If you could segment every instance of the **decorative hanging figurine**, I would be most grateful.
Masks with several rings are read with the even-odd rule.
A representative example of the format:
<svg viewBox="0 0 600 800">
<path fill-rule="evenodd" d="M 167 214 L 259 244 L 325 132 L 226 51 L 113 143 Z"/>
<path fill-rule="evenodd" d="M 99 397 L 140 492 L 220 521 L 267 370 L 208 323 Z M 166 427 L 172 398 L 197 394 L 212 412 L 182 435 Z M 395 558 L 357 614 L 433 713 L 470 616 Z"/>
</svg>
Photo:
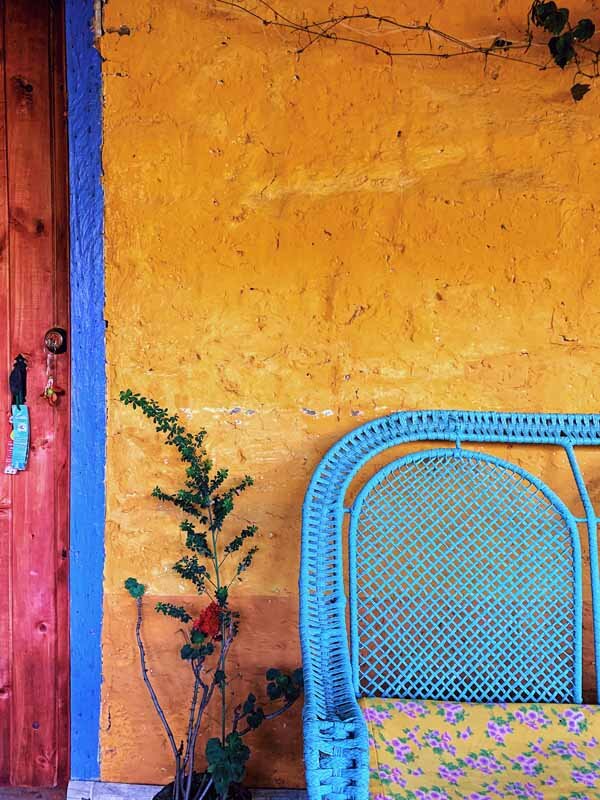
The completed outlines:
<svg viewBox="0 0 600 800">
<path fill-rule="evenodd" d="M 46 370 L 46 374 L 47 378 L 45 387 L 41 397 L 47 400 L 51 406 L 57 406 L 60 396 L 65 394 L 65 390 L 59 387 L 55 382 L 54 376 L 56 356 L 53 351 L 47 353 Z"/>
<path fill-rule="evenodd" d="M 27 364 L 25 359 L 20 353 L 15 360 L 9 380 L 9 384 L 12 397 L 11 415 L 10 420 L 12 427 L 8 449 L 7 462 L 4 472 L 8 474 L 15 474 L 26 469 L 29 451 L 30 431 L 29 413 L 26 404 L 27 382 Z"/>
</svg>

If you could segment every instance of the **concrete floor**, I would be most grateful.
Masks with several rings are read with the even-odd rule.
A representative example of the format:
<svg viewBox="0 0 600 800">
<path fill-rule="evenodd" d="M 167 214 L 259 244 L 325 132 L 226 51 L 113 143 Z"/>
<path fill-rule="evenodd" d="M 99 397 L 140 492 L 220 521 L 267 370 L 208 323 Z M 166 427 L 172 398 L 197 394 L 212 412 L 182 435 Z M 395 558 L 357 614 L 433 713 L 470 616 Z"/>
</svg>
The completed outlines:
<svg viewBox="0 0 600 800">
<path fill-rule="evenodd" d="M 139 787 L 134 785 L 94 783 L 93 800 L 147 800 L 152 797 L 159 787 Z M 67 800 L 67 789 L 27 789 L 0 787 L 0 800 Z M 267 789 L 254 789 L 253 794 L 253 800 L 306 800 L 306 794 L 305 790 Z M 92 800 L 92 795 L 87 782 L 72 782 L 69 788 L 68 796 L 70 800 Z"/>
<path fill-rule="evenodd" d="M 66 800 L 151 800 L 161 787 L 157 786 L 137 784 L 125 784 L 89 781 L 70 781 Z M 306 800 L 306 794 L 305 790 L 289 789 L 252 789 L 253 800 Z M 17 800 L 37 800 L 34 798 L 20 798 Z M 59 798 L 52 798 L 52 800 L 59 800 Z"/>
</svg>

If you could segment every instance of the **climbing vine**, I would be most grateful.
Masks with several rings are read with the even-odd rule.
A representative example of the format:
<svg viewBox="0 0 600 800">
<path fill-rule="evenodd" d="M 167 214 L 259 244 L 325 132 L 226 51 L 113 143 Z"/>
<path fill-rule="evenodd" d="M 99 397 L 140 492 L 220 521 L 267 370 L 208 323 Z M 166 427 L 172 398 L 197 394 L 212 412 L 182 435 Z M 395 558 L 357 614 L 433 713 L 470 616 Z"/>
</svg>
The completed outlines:
<svg viewBox="0 0 600 800">
<path fill-rule="evenodd" d="M 264 27 L 274 26 L 297 36 L 296 55 L 300 56 L 318 41 L 345 43 L 363 46 L 392 60 L 403 57 L 418 57 L 444 60 L 469 56 L 479 56 L 486 60 L 495 59 L 516 62 L 543 70 L 555 68 L 569 71 L 572 77 L 571 94 L 574 101 L 579 102 L 590 91 L 592 82 L 600 77 L 600 48 L 593 44 L 596 31 L 595 23 L 589 18 L 573 19 L 569 7 L 559 7 L 555 1 L 534 0 L 529 10 L 522 41 L 514 41 L 495 35 L 488 44 L 476 44 L 439 29 L 429 20 L 423 23 L 404 23 L 391 16 L 376 14 L 365 8 L 320 19 L 308 19 L 304 14 L 297 18 L 284 13 L 268 0 L 215 0 L 220 5 L 229 7 L 253 18 Z M 382 37 L 405 33 L 412 38 L 403 45 L 392 47 L 385 43 Z M 415 33 L 420 46 L 413 45 Z"/>
</svg>

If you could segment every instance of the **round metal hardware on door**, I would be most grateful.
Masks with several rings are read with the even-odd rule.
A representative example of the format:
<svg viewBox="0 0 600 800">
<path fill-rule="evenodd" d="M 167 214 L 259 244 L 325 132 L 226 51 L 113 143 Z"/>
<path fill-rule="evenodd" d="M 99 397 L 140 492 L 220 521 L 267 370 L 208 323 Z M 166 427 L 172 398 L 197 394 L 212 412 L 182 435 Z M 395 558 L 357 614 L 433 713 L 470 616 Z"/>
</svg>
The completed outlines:
<svg viewBox="0 0 600 800">
<path fill-rule="evenodd" d="M 57 328 L 52 328 L 47 331 L 44 337 L 44 346 L 49 353 L 56 355 L 65 353 L 67 348 L 67 335 L 64 329 L 56 327 Z"/>
</svg>

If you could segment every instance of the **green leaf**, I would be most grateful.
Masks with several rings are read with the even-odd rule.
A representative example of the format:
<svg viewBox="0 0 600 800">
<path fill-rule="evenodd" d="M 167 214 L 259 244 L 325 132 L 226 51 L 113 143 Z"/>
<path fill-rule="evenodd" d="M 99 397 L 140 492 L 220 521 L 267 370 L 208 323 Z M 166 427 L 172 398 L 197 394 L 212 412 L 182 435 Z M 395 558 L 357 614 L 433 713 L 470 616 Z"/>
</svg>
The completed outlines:
<svg viewBox="0 0 600 800">
<path fill-rule="evenodd" d="M 213 644 L 209 641 L 204 644 L 200 647 L 200 653 L 202 657 L 206 657 L 212 655 L 215 649 Z"/>
<path fill-rule="evenodd" d="M 256 525 L 250 525 L 242 530 L 239 535 L 229 542 L 224 549 L 224 553 L 230 553 L 238 551 L 243 545 L 245 540 L 254 537 L 258 529 Z"/>
<path fill-rule="evenodd" d="M 194 648 L 191 644 L 187 643 L 180 649 L 180 655 L 183 660 L 191 660 L 199 657 L 199 649 Z"/>
<path fill-rule="evenodd" d="M 531 12 L 531 18 L 533 22 L 537 27 L 541 27 L 546 31 L 556 36 L 562 32 L 568 21 L 570 11 L 566 8 L 557 8 L 556 2 L 534 2 Z"/>
<path fill-rule="evenodd" d="M 234 772 L 230 765 L 227 761 L 222 761 L 208 767 L 208 770 L 212 775 L 216 791 L 220 798 L 227 797 L 229 786 L 234 780 Z"/>
<path fill-rule="evenodd" d="M 267 686 L 267 694 L 270 700 L 275 700 L 279 699 L 282 695 L 282 689 L 275 683 L 269 683 Z"/>
<path fill-rule="evenodd" d="M 256 702 L 256 698 L 254 694 L 250 693 L 248 696 L 243 705 L 242 710 L 242 714 L 246 715 L 250 713 L 254 710 Z"/>
<path fill-rule="evenodd" d="M 206 565 L 200 564 L 196 555 L 190 556 L 185 555 L 173 566 L 174 571 L 194 584 L 199 594 L 202 594 L 205 590 L 205 581 L 207 573 Z"/>
<path fill-rule="evenodd" d="M 561 33 L 567 24 L 569 17 L 569 10 L 566 8 L 559 8 L 555 14 L 550 18 L 545 28 L 548 32 L 557 35 Z"/>
<path fill-rule="evenodd" d="M 556 64 L 562 69 L 574 58 L 576 54 L 573 45 L 573 36 L 571 32 L 567 32 L 559 36 L 555 36 L 551 38 L 548 44 L 549 49 Z"/>
<path fill-rule="evenodd" d="M 212 558 L 212 552 L 208 544 L 207 535 L 204 531 L 198 532 L 195 527 L 194 523 L 185 518 L 180 524 L 180 528 L 186 535 L 186 547 L 201 556 Z M 204 522 L 200 518 L 198 522 Z"/>
<path fill-rule="evenodd" d="M 546 17 L 557 12 L 557 7 L 555 2 L 546 2 L 543 0 L 534 0 L 531 10 L 531 18 L 535 25 L 543 25 Z"/>
<path fill-rule="evenodd" d="M 289 675 L 278 670 L 270 669 L 266 676 L 272 676 L 272 682 L 267 685 L 267 693 L 270 700 L 277 700 L 283 696 L 287 702 L 293 702 L 301 696 L 304 682 L 302 668 L 297 668 Z"/>
<path fill-rule="evenodd" d="M 210 763 L 215 763 L 221 758 L 224 751 L 221 742 L 218 738 L 212 738 L 207 741 L 205 752 L 207 761 Z"/>
<path fill-rule="evenodd" d="M 215 672 L 214 679 L 215 684 L 222 690 L 224 688 L 226 680 L 226 676 L 225 672 L 221 669 L 217 669 Z"/>
<path fill-rule="evenodd" d="M 574 100 L 577 102 L 581 101 L 585 95 L 589 92 L 591 88 L 590 84 L 576 83 L 571 88 L 571 94 Z"/>
<path fill-rule="evenodd" d="M 240 561 L 237 567 L 236 573 L 238 577 L 244 572 L 249 569 L 252 563 L 254 555 L 258 552 L 258 547 L 252 547 L 248 552 Z"/>
<path fill-rule="evenodd" d="M 196 532 L 192 533 L 188 533 L 186 537 L 186 547 L 202 556 L 209 558 L 212 558 L 212 552 L 208 544 L 207 538 L 205 533 L 199 533 Z"/>
<path fill-rule="evenodd" d="M 295 702 L 299 698 L 302 693 L 301 687 L 296 686 L 289 686 L 284 691 L 284 696 L 287 702 Z"/>
<path fill-rule="evenodd" d="M 221 797 L 226 796 L 231 783 L 241 781 L 245 772 L 245 764 L 250 755 L 250 749 L 243 744 L 241 737 L 238 733 L 231 733 L 226 738 L 224 747 L 219 739 L 213 738 L 207 742 L 205 753 L 208 767 L 208 772 L 212 775 L 217 792 Z"/>
<path fill-rule="evenodd" d="M 595 30 L 595 25 L 592 20 L 588 18 L 584 18 L 579 21 L 572 31 L 574 39 L 578 41 L 586 41 L 593 37 Z"/>
<path fill-rule="evenodd" d="M 266 675 L 266 679 L 269 681 L 273 681 L 277 679 L 281 674 L 280 670 L 279 670 L 275 668 L 271 668 L 267 670 Z"/>
<path fill-rule="evenodd" d="M 181 606 L 177 606 L 173 604 L 169 603 L 158 602 L 155 607 L 156 611 L 165 615 L 179 620 L 184 623 L 188 623 L 192 618 L 190 614 Z"/>
<path fill-rule="evenodd" d="M 180 655 L 183 660 L 191 660 L 202 659 L 210 655 L 214 652 L 214 646 L 209 641 L 205 644 L 201 644 L 198 648 L 187 642 L 180 650 Z"/>
<path fill-rule="evenodd" d="M 195 644 L 202 644 L 206 639 L 206 635 L 202 632 L 193 628 L 190 634 L 191 643 Z"/>
<path fill-rule="evenodd" d="M 222 607 L 226 605 L 228 597 L 228 591 L 227 587 L 220 587 L 215 593 L 218 604 Z"/>
<path fill-rule="evenodd" d="M 210 483 L 210 491 L 213 492 L 220 487 L 227 478 L 229 474 L 229 472 L 226 468 L 222 468 L 217 470 L 215 475 Z"/>
<path fill-rule="evenodd" d="M 122 402 L 126 405 L 135 404 L 139 399 L 140 395 L 136 393 L 134 394 L 131 389 L 126 389 L 128 390 L 121 391 L 119 397 L 121 402 Z"/>
<path fill-rule="evenodd" d="M 215 531 L 220 531 L 227 516 L 233 511 L 234 507 L 232 492 L 227 492 L 220 496 L 215 494 L 213 501 L 213 523 L 210 528 Z"/>
<path fill-rule="evenodd" d="M 133 598 L 138 599 L 142 597 L 145 593 L 145 586 L 137 581 L 138 580 L 130 576 L 124 583 L 125 588 Z"/>
<path fill-rule="evenodd" d="M 300 687 L 304 686 L 303 668 L 296 668 L 292 673 L 292 680 L 294 684 Z"/>
<path fill-rule="evenodd" d="M 261 725 L 264 720 L 265 716 L 263 710 L 259 707 L 254 710 L 251 714 L 247 715 L 246 719 L 247 723 L 251 729 L 255 730 Z"/>
<path fill-rule="evenodd" d="M 230 733 L 226 738 L 226 748 L 232 756 L 243 762 L 247 761 L 250 755 L 250 751 L 248 747 L 244 745 L 241 736 L 237 733 Z"/>
</svg>

